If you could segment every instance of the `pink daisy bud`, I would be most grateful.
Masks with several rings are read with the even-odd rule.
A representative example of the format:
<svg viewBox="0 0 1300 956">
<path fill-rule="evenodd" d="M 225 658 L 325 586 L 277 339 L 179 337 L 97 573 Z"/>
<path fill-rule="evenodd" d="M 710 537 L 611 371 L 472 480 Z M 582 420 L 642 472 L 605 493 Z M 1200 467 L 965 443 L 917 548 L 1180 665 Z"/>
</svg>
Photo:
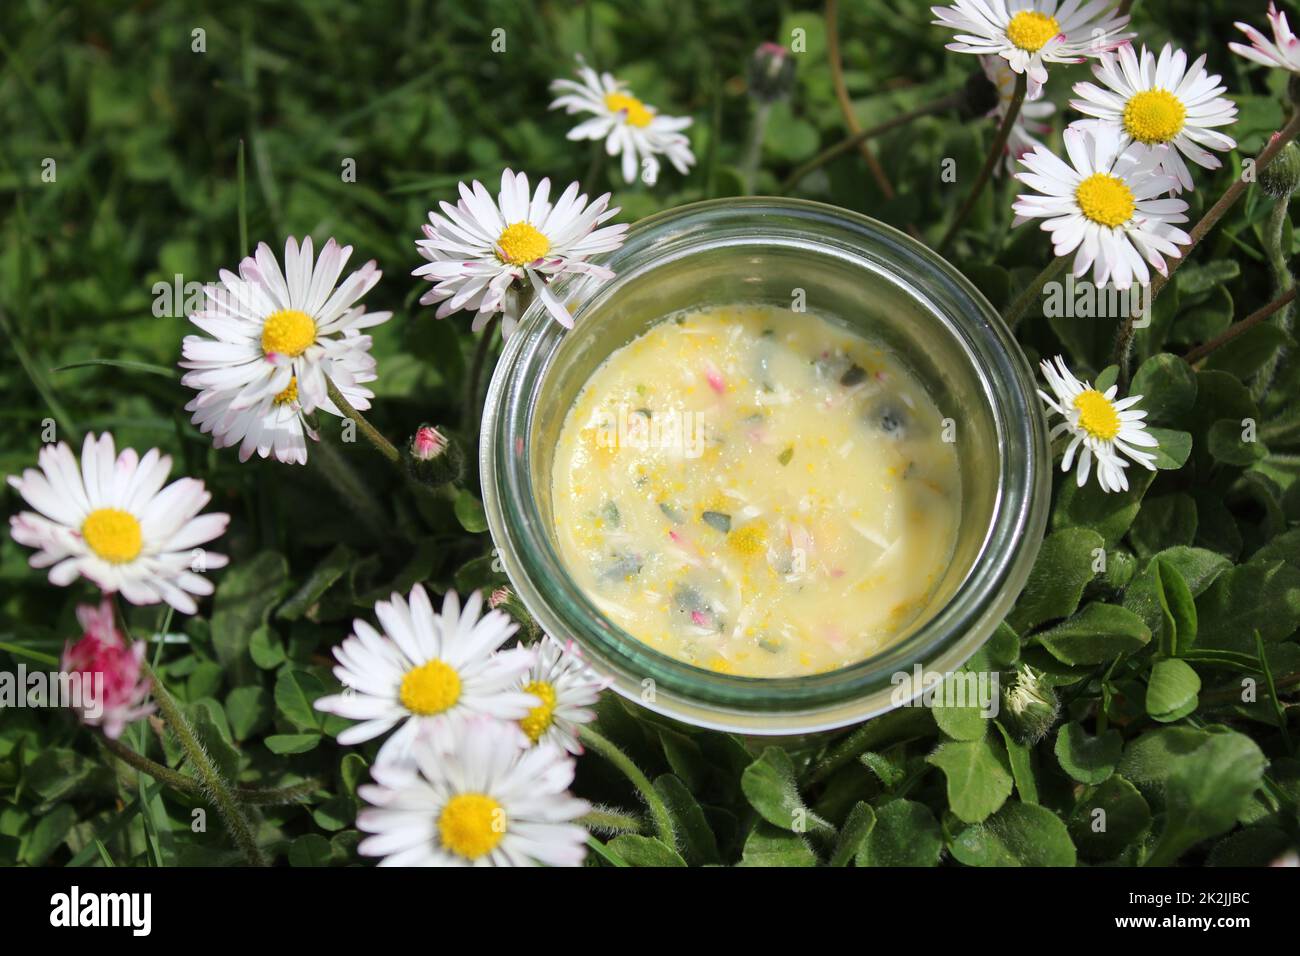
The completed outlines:
<svg viewBox="0 0 1300 956">
<path fill-rule="evenodd" d="M 508 601 L 512 593 L 508 587 L 502 586 L 491 592 L 488 602 L 490 609 L 497 609 Z"/>
<path fill-rule="evenodd" d="M 412 441 L 412 454 L 418 461 L 427 461 L 441 455 L 447 446 L 447 439 L 435 427 L 428 425 L 423 425 L 416 432 Z"/>
<path fill-rule="evenodd" d="M 63 673 L 79 675 L 80 706 L 73 705 L 83 722 L 89 726 L 100 726 L 108 738 L 117 739 L 128 723 L 153 712 L 154 708 L 148 699 L 152 682 L 141 674 L 145 645 L 140 641 L 129 646 L 115 626 L 112 603 L 105 598 L 99 606 L 79 605 L 76 615 L 83 630 L 83 638 L 65 647 L 61 663 Z"/>
</svg>

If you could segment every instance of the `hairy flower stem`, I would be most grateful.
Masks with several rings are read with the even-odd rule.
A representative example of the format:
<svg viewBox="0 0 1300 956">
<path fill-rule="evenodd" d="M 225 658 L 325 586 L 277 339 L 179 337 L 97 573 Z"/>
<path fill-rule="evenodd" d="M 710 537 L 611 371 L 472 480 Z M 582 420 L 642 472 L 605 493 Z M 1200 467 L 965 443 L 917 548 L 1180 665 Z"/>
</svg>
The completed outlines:
<svg viewBox="0 0 1300 956">
<path fill-rule="evenodd" d="M 1293 287 L 1281 296 L 1258 310 L 1230 326 L 1222 333 L 1213 339 L 1188 351 L 1183 357 L 1188 364 L 1196 364 L 1210 354 L 1276 313 L 1295 299 L 1297 290 Z"/>
<path fill-rule="evenodd" d="M 1290 194 L 1275 200 L 1265 225 L 1264 240 L 1272 282 L 1274 300 L 1295 289 L 1295 280 L 1290 267 L 1289 250 L 1284 248 L 1289 211 Z M 1279 345 L 1260 369 L 1251 387 L 1251 395 L 1257 402 L 1262 399 L 1272 385 L 1283 350 Z M 1272 321 L 1281 330 L 1289 333 L 1292 325 L 1292 309 L 1290 305 L 1285 305 L 1276 312 Z"/>
<path fill-rule="evenodd" d="M 1173 262 L 1166 274 L 1158 276 L 1151 282 L 1150 299 L 1152 303 L 1173 278 L 1177 271 L 1208 233 L 1246 191 L 1250 181 L 1239 176 L 1225 191 L 1189 232 L 1190 243 L 1183 248 L 1181 256 Z M 1255 173 L 1264 170 L 1285 145 L 1300 135 L 1300 110 L 1295 110 L 1284 127 L 1274 135 L 1255 161 Z M 1127 386 L 1135 317 L 1128 315 L 1122 323 L 1116 339 L 1113 362 L 1119 366 L 1121 386 Z"/>
<path fill-rule="evenodd" d="M 793 190 L 803 178 L 814 171 L 869 140 L 905 125 L 921 117 L 957 108 L 963 100 L 964 93 L 959 91 L 894 117 L 878 125 L 861 131 L 824 150 L 792 172 L 778 189 L 777 194 L 784 195 Z"/>
<path fill-rule="evenodd" d="M 203 790 L 216 806 L 233 839 L 249 864 L 253 866 L 267 865 L 248 817 L 233 791 L 195 735 L 194 731 L 174 700 L 146 660 L 142 665 L 143 674 L 151 681 L 153 697 L 164 720 L 176 738 L 198 775 Z"/>
<path fill-rule="evenodd" d="M 622 833 L 640 833 L 643 829 L 643 824 L 639 816 L 605 807 L 597 807 L 575 821 L 588 830 L 604 834 L 615 835 Z"/>
<path fill-rule="evenodd" d="M 367 419 L 348 402 L 332 380 L 327 379 L 328 396 L 342 414 L 345 420 L 351 420 L 376 450 L 394 466 L 401 470 L 402 462 L 400 451 L 380 433 Z"/>
<path fill-rule="evenodd" d="M 772 104 L 768 102 L 756 102 L 751 119 L 748 140 L 740 165 L 740 169 L 746 195 L 754 195 L 763 144 L 771 112 Z"/>
<path fill-rule="evenodd" d="M 1027 76 L 1024 72 L 1017 74 L 1016 83 L 1011 100 L 983 165 L 971 190 L 939 243 L 937 250 L 941 255 L 945 254 L 985 188 L 997 163 L 1002 161 L 1011 130 L 1020 112 L 1027 90 Z"/>
<path fill-rule="evenodd" d="M 164 766 L 111 738 L 101 737 L 100 742 L 113 756 L 135 769 L 145 773 L 164 785 L 195 798 L 208 800 L 208 795 L 197 779 Z M 308 780 L 285 788 L 235 788 L 234 793 L 239 800 L 248 805 L 280 805 L 300 802 L 321 786 L 317 780 Z"/>
<path fill-rule="evenodd" d="M 579 727 L 579 736 L 583 744 L 609 761 L 632 783 L 647 803 L 656 834 L 669 847 L 675 847 L 676 843 L 672 820 L 666 805 L 643 772 L 617 746 L 587 725 Z"/>
<path fill-rule="evenodd" d="M 838 0 L 827 0 L 824 16 L 828 59 L 831 70 L 834 91 L 847 127 L 851 134 L 860 134 L 862 129 L 853 110 L 844 77 L 838 30 Z M 857 145 L 871 173 L 887 202 L 895 198 L 896 193 L 885 171 L 865 139 Z"/>
<path fill-rule="evenodd" d="M 466 383 L 463 416 L 465 438 L 472 448 L 477 445 L 479 425 L 481 420 L 482 402 L 481 395 L 482 381 L 488 358 L 493 348 L 495 328 L 499 319 L 495 316 L 486 323 L 481 332 L 475 349 Z"/>
<path fill-rule="evenodd" d="M 1003 317 L 1008 327 L 1014 330 L 1032 303 L 1041 296 L 1046 285 L 1057 277 L 1069 264 L 1071 256 L 1059 256 L 1051 261 L 1025 288 L 1004 312 Z"/>
</svg>

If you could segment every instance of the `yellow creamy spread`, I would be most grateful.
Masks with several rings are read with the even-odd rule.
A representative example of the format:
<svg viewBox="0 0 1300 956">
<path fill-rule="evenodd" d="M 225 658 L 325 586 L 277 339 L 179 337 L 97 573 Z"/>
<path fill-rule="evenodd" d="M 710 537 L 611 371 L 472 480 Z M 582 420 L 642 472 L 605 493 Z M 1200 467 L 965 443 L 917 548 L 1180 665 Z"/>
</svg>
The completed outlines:
<svg viewBox="0 0 1300 956">
<path fill-rule="evenodd" d="M 573 577 L 609 619 L 644 643 L 683 661 L 724 673 L 768 677 L 802 675 L 837 669 L 877 654 L 919 618 L 952 556 L 960 510 L 959 476 L 952 432 L 922 387 L 888 352 L 812 314 L 755 306 L 717 307 L 669 318 L 612 354 L 590 377 L 565 419 L 554 461 L 551 502 L 560 553 Z"/>
</svg>

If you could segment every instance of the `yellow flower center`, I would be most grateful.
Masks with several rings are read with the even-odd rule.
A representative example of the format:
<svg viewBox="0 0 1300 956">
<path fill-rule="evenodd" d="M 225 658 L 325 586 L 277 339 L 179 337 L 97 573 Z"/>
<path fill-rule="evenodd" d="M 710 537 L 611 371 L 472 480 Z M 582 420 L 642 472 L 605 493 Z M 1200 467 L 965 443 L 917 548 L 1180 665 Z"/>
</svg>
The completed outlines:
<svg viewBox="0 0 1300 956">
<path fill-rule="evenodd" d="M 541 704 L 531 710 L 520 722 L 521 727 L 530 740 L 535 744 L 552 725 L 554 718 L 554 710 L 557 697 L 555 689 L 550 683 L 543 681 L 533 681 L 526 685 L 523 690 L 540 698 Z"/>
<path fill-rule="evenodd" d="M 1080 393 L 1073 401 L 1074 407 L 1080 411 L 1079 425 L 1089 436 L 1101 440 L 1112 440 L 1119 434 L 1121 425 L 1119 414 L 1112 403 L 1100 392 L 1095 389 L 1089 389 Z"/>
<path fill-rule="evenodd" d="M 126 563 L 135 559 L 142 550 L 142 530 L 138 519 L 129 512 L 114 508 L 102 508 L 91 512 L 82 524 L 81 532 L 84 540 L 94 553 L 106 561 L 116 564 Z"/>
<path fill-rule="evenodd" d="M 507 226 L 497 241 L 500 249 L 499 257 L 504 262 L 519 266 L 530 263 L 544 256 L 549 250 L 550 244 L 546 236 L 529 223 L 521 221 Z"/>
<path fill-rule="evenodd" d="M 618 92 L 606 94 L 604 102 L 607 108 L 613 112 L 625 112 L 625 120 L 628 124 L 638 127 L 646 127 L 651 123 L 654 114 L 644 103 L 632 96 Z"/>
<path fill-rule="evenodd" d="M 412 669 L 404 676 L 400 688 L 400 699 L 403 705 L 414 714 L 426 716 L 442 713 L 456 704 L 461 694 L 461 681 L 456 671 L 443 661 L 434 659 Z"/>
<path fill-rule="evenodd" d="M 1095 223 L 1112 228 L 1122 225 L 1132 217 L 1135 209 L 1135 196 L 1123 180 L 1110 174 L 1098 172 L 1091 175 L 1082 181 L 1076 189 L 1076 200 L 1084 216 Z"/>
<path fill-rule="evenodd" d="M 315 340 L 317 331 L 315 321 L 301 310 L 288 309 L 275 312 L 266 319 L 262 331 L 261 344 L 265 354 L 279 353 L 294 358 L 302 354 Z"/>
<path fill-rule="evenodd" d="M 1123 126 L 1134 140 L 1148 145 L 1165 143 L 1171 140 L 1182 130 L 1186 115 L 1186 107 L 1175 95 L 1163 89 L 1154 89 L 1138 93 L 1129 99 L 1123 112 Z"/>
<path fill-rule="evenodd" d="M 485 794 L 465 793 L 454 796 L 448 800 L 438 818 L 438 827 L 442 845 L 447 849 L 468 860 L 475 860 L 489 853 L 501 842 L 506 830 L 506 816 L 504 810 L 498 802 Z"/>
<path fill-rule="evenodd" d="M 1036 52 L 1061 32 L 1060 25 L 1056 18 L 1034 11 L 1020 11 L 1012 17 L 1006 29 L 1006 35 L 1012 44 L 1026 52 Z"/>
<path fill-rule="evenodd" d="M 292 404 L 298 402 L 298 388 L 296 376 L 293 376 L 285 389 L 275 395 L 273 400 L 276 405 Z"/>
<path fill-rule="evenodd" d="M 728 544 L 731 549 L 742 556 L 752 556 L 762 553 L 766 548 L 767 527 L 763 521 L 756 521 L 731 533 L 728 538 Z"/>
</svg>

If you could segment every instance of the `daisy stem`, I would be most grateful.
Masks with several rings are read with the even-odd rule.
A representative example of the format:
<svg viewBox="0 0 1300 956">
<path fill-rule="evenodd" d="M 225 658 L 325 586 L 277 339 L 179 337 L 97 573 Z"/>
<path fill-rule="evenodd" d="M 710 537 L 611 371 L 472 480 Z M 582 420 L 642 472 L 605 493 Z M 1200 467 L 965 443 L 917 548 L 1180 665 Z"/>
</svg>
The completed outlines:
<svg viewBox="0 0 1300 956">
<path fill-rule="evenodd" d="M 785 195 L 792 191 L 802 179 L 817 169 L 871 139 L 884 134 L 922 117 L 958 107 L 962 101 L 964 93 L 959 91 L 896 116 L 876 126 L 865 129 L 824 150 L 796 169 L 779 187 L 777 195 Z"/>
<path fill-rule="evenodd" d="M 266 861 L 257 843 L 256 836 L 243 807 L 201 743 L 175 701 L 147 661 L 142 661 L 142 671 L 152 684 L 154 699 L 164 720 L 175 736 L 198 775 L 201 788 L 216 806 L 235 842 L 251 866 L 266 866 Z"/>
<path fill-rule="evenodd" d="M 1032 280 L 1003 313 L 1003 318 L 1009 328 L 1014 329 L 1030 306 L 1043 292 L 1045 286 L 1056 278 L 1067 267 L 1070 256 L 1059 256 L 1054 259 Z"/>
<path fill-rule="evenodd" d="M 848 129 L 851 134 L 857 134 L 863 131 L 853 110 L 844 77 L 838 30 L 838 0 L 827 0 L 824 16 L 826 34 L 827 52 L 835 94 Z M 895 199 L 896 193 L 885 171 L 867 142 L 863 139 L 857 146 L 886 201 Z"/>
<path fill-rule="evenodd" d="M 767 102 L 759 102 L 755 104 L 751 119 L 747 145 L 740 165 L 740 169 L 746 195 L 753 195 L 761 157 L 762 148 L 770 116 L 772 104 Z"/>
<path fill-rule="evenodd" d="M 1188 233 L 1192 241 L 1182 251 L 1182 255 L 1172 263 L 1167 274 L 1158 276 L 1152 282 L 1151 294 L 1153 300 L 1172 279 L 1178 268 L 1188 259 L 1189 255 L 1209 232 L 1244 193 L 1251 182 L 1239 176 Z M 1262 171 L 1285 145 L 1300 134 L 1300 110 L 1297 110 L 1286 125 L 1271 140 L 1257 158 L 1254 172 Z"/>
<path fill-rule="evenodd" d="M 675 848 L 676 843 L 672 820 L 666 805 L 645 775 L 628 756 L 610 741 L 587 725 L 578 727 L 578 733 L 582 743 L 614 765 L 633 785 L 647 803 L 657 836 L 669 847 Z"/>
<path fill-rule="evenodd" d="M 206 799 L 207 795 L 198 780 L 185 774 L 162 765 L 128 747 L 120 741 L 104 736 L 99 740 L 111 754 L 124 763 L 147 774 L 166 786 L 193 797 Z M 238 798 L 248 804 L 267 805 L 295 803 L 307 797 L 321 785 L 315 780 L 308 780 L 288 787 L 275 789 L 261 788 L 236 788 L 234 792 Z"/>
<path fill-rule="evenodd" d="M 1295 282 L 1290 266 L 1288 250 L 1284 249 L 1286 224 L 1289 220 L 1289 210 L 1290 196 L 1287 194 L 1275 200 L 1269 214 L 1264 231 L 1265 248 L 1273 285 L 1272 293 L 1275 299 L 1294 288 Z M 1259 370 L 1251 388 L 1252 397 L 1258 402 L 1267 393 L 1274 379 L 1282 351 L 1281 346 L 1275 346 L 1266 362 Z M 1283 306 L 1277 313 L 1273 321 L 1276 326 L 1286 332 L 1290 331 L 1291 323 L 1290 306 Z"/>
<path fill-rule="evenodd" d="M 1027 92 L 1027 74 L 1022 72 L 1017 74 L 1015 87 L 1002 122 L 998 129 L 982 167 L 972 188 L 937 247 L 939 254 L 944 255 L 967 218 L 988 182 L 997 163 L 1002 160 L 1010 133 L 1019 114 Z"/>
<path fill-rule="evenodd" d="M 327 378 L 328 395 L 345 419 L 353 421 L 367 439 L 389 462 L 400 470 L 402 465 L 401 452 L 390 442 L 359 412 L 347 401 L 333 381 Z"/>
<path fill-rule="evenodd" d="M 488 357 L 494 340 L 493 334 L 498 319 L 494 315 L 487 323 L 480 334 L 471 363 L 469 375 L 467 379 L 463 420 L 466 439 L 476 446 L 482 405 L 480 400 L 481 384 Z"/>
<path fill-rule="evenodd" d="M 1293 287 L 1282 295 L 1253 313 L 1233 324 L 1217 337 L 1190 350 L 1183 357 L 1188 364 L 1194 365 L 1216 350 L 1268 318 L 1292 302 L 1296 297 L 1297 290 Z"/>
<path fill-rule="evenodd" d="M 1253 177 L 1249 180 L 1239 175 L 1189 232 L 1190 242 L 1182 250 L 1181 256 L 1174 260 L 1167 273 L 1158 276 L 1151 282 L 1150 297 L 1151 303 L 1170 282 L 1180 267 L 1209 232 L 1245 192 Z M 1256 174 L 1266 168 L 1284 146 L 1300 134 L 1300 110 L 1298 108 L 1280 131 L 1274 135 L 1256 160 L 1254 170 Z M 1113 362 L 1119 366 L 1121 384 L 1126 387 L 1128 379 L 1128 367 L 1134 334 L 1134 324 L 1136 317 L 1131 315 L 1125 318 L 1117 335 Z"/>
</svg>

